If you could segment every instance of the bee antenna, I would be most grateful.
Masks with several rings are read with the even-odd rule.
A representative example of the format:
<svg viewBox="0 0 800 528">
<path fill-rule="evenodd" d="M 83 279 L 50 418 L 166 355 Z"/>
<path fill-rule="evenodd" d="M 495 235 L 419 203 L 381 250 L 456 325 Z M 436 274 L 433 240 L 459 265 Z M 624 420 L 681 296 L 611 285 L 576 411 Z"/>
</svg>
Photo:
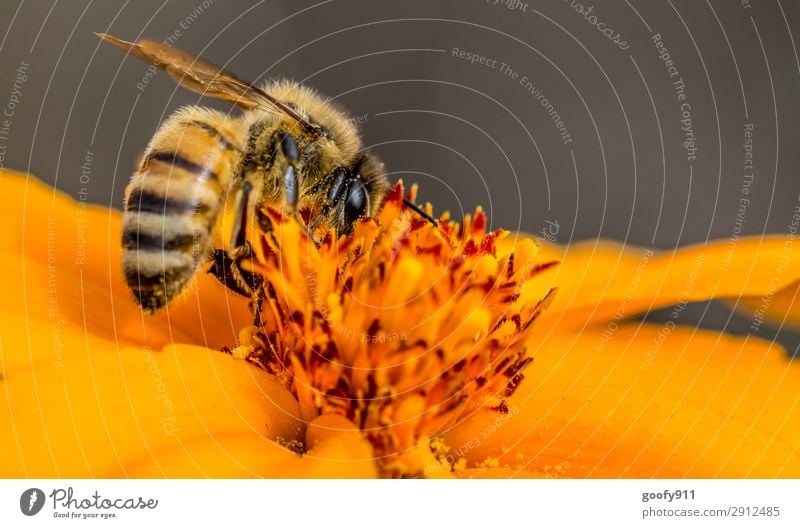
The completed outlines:
<svg viewBox="0 0 800 528">
<path fill-rule="evenodd" d="M 438 227 L 438 221 L 426 212 L 413 202 L 407 199 L 403 199 L 403 203 L 418 214 L 423 218 L 429 221 L 434 227 Z"/>
</svg>

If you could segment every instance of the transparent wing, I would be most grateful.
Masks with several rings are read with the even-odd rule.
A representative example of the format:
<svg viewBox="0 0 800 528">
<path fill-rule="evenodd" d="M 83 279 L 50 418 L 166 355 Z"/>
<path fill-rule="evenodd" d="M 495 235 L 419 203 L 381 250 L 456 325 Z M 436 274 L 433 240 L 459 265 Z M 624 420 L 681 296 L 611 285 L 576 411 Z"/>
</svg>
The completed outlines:
<svg viewBox="0 0 800 528">
<path fill-rule="evenodd" d="M 164 70 L 182 86 L 197 93 L 233 102 L 245 109 L 258 108 L 282 114 L 294 120 L 309 131 L 315 131 L 318 127 L 310 123 L 290 107 L 270 95 L 256 86 L 241 79 L 235 75 L 203 59 L 186 52 L 152 40 L 144 39 L 134 42 L 125 41 L 104 33 L 94 33 L 101 39 L 140 59 Z"/>
</svg>

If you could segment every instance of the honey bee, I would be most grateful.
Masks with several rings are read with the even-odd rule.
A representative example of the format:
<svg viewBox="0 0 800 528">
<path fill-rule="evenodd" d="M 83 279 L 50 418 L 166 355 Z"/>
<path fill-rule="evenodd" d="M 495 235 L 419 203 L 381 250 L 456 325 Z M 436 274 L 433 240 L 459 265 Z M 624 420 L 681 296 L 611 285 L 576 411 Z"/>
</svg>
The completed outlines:
<svg viewBox="0 0 800 528">
<path fill-rule="evenodd" d="M 258 222 L 265 206 L 280 208 L 299 217 L 298 211 L 307 211 L 307 229 L 313 240 L 314 229 L 326 223 L 340 235 L 349 235 L 356 220 L 376 213 L 389 187 L 382 163 L 364 149 L 357 129 L 344 112 L 310 88 L 291 81 L 273 81 L 259 87 L 191 54 L 148 39 L 130 43 L 105 33 L 96 36 L 169 73 L 180 85 L 194 92 L 233 102 L 245 111 L 234 117 L 215 110 L 196 106 L 185 106 L 166 119 L 152 138 L 125 192 L 122 241 L 124 277 L 138 304 L 147 312 L 156 313 L 187 288 L 201 267 L 210 262 L 209 272 L 228 288 L 244 296 L 252 296 L 260 280 L 239 265 L 251 252 L 246 234 L 247 220 Z M 234 220 L 224 248 L 213 248 L 215 235 L 221 230 L 222 212 L 229 209 Z M 409 200 L 405 203 L 430 221 L 436 222 Z"/>
</svg>

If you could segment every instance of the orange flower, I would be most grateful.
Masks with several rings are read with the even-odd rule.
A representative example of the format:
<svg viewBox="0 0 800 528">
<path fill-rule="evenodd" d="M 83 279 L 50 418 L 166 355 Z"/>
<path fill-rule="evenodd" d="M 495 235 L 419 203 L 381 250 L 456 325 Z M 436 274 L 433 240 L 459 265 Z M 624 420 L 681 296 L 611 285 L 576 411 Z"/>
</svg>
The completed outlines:
<svg viewBox="0 0 800 528">
<path fill-rule="evenodd" d="M 272 233 L 251 233 L 257 253 L 251 268 L 266 277 L 260 324 L 255 326 L 246 302 L 201 273 L 194 288 L 156 317 L 142 315 L 121 280 L 118 212 L 74 202 L 29 177 L 2 172 L 0 198 L 10 224 L 1 243 L 3 289 L 0 346 L 0 424 L 0 477 L 213 477 L 442 476 L 800 477 L 800 365 L 789 361 L 779 346 L 755 337 L 737 337 L 665 323 L 641 323 L 630 318 L 645 311 L 712 298 L 743 301 L 762 320 L 770 318 L 798 322 L 799 253 L 786 236 L 717 243 L 662 254 L 608 243 L 581 244 L 565 249 L 507 235 L 484 234 L 479 213 L 463 229 L 444 221 L 438 229 L 415 220 L 391 198 L 378 219 L 361 222 L 351 240 L 326 240 L 317 249 L 294 223 L 275 218 Z"/>
</svg>

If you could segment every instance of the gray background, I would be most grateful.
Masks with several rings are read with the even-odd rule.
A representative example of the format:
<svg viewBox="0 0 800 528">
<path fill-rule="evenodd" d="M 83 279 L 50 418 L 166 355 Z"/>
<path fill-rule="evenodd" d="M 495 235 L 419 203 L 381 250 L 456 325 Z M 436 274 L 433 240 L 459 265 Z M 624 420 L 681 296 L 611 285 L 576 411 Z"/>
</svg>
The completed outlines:
<svg viewBox="0 0 800 528">
<path fill-rule="evenodd" d="M 143 35 L 160 41 L 180 31 L 176 46 L 200 54 L 252 81 L 281 76 L 303 81 L 339 101 L 355 115 L 364 116 L 363 135 L 396 177 L 421 184 L 421 198 L 457 216 L 483 203 L 494 226 L 535 232 L 557 221 L 559 242 L 599 237 L 664 248 L 730 237 L 736 224 L 743 179 L 743 126 L 753 123 L 755 176 L 741 234 L 784 233 L 800 197 L 800 69 L 794 36 L 800 34 L 800 1 L 753 0 L 751 8 L 738 1 L 585 1 L 600 21 L 621 34 L 629 49 L 621 50 L 572 7 L 573 1 L 511 2 L 507 0 L 439 1 L 261 1 L 197 0 L 3 1 L 0 17 L 0 106 L 6 106 L 20 62 L 30 63 L 8 137 L 4 166 L 28 171 L 74 195 L 84 192 L 90 201 L 120 207 L 123 189 L 137 158 L 161 120 L 180 105 L 198 102 L 198 96 L 179 89 L 162 73 L 140 88 L 147 66 L 96 40 L 91 31 L 105 31 L 130 40 Z M 690 164 L 682 142 L 680 103 L 650 35 L 659 32 L 685 83 L 698 152 Z M 744 333 L 750 323 L 718 306 L 694 305 L 684 321 Z M 503 61 L 542 91 L 561 117 L 573 140 L 566 146 L 544 107 L 518 82 L 499 71 Z M 455 58 L 454 47 L 497 60 L 494 68 Z M 93 154 L 89 184 L 81 185 L 80 175 L 88 150 Z M 784 331 L 779 338 L 796 352 L 800 338 Z M 202 103 L 226 110 L 225 104 L 205 99 Z"/>
</svg>

